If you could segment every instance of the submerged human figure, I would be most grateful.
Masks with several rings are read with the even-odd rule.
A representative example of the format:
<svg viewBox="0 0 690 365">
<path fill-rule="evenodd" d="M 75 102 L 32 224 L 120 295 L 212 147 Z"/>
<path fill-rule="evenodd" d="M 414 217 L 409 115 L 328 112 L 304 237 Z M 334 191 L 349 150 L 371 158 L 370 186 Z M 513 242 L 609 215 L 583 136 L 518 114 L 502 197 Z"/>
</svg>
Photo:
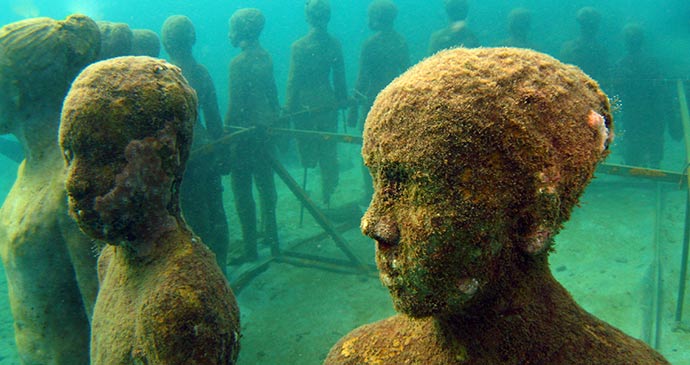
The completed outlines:
<svg viewBox="0 0 690 365">
<path fill-rule="evenodd" d="M 65 99 L 59 137 L 68 172 L 65 186 L 69 196 L 69 212 L 87 235 L 109 243 L 97 260 L 100 286 L 92 320 L 91 361 L 92 365 L 165 364 L 234 364 L 239 351 L 239 312 L 235 298 L 212 253 L 190 229 L 182 217 L 179 201 L 179 189 L 192 142 L 192 134 L 197 115 L 197 98 L 178 68 L 161 60 L 145 57 L 121 57 L 92 64 L 77 77 Z"/>
<path fill-rule="evenodd" d="M 74 365 L 88 364 L 89 324 L 98 286 L 93 241 L 83 234 L 67 214 L 66 194 L 64 188 L 65 170 L 57 139 L 62 103 L 70 84 L 81 68 L 95 60 L 99 50 L 100 35 L 96 22 L 82 15 L 72 15 L 61 21 L 45 18 L 33 18 L 0 27 L 0 133 L 13 134 L 22 145 L 25 158 L 19 165 L 16 180 L 0 210 L 0 250 L 9 288 L 9 302 L 14 322 L 14 332 L 18 353 L 22 364 L 51 364 Z"/>
<path fill-rule="evenodd" d="M 616 75 L 614 83 L 615 90 L 620 97 L 623 107 L 620 112 L 624 133 L 621 139 L 624 160 L 625 164 L 644 167 L 659 168 L 663 156 L 664 142 L 664 134 L 667 128 L 674 139 L 679 139 L 682 134 L 680 123 L 674 123 L 674 114 L 667 111 L 675 109 L 670 103 L 673 99 L 663 78 L 659 62 L 647 53 L 644 49 L 644 34 L 642 28 L 636 24 L 627 24 L 623 32 L 626 55 L 616 63 Z"/>
<path fill-rule="evenodd" d="M 133 29 L 132 32 L 133 37 L 132 40 L 131 55 L 140 56 L 159 57 L 160 51 L 160 40 L 158 36 L 154 31 L 147 29 Z"/>
<path fill-rule="evenodd" d="M 469 9 L 469 5 L 467 0 L 444 0 L 445 9 L 450 25 L 433 33 L 430 40 L 428 53 L 431 55 L 441 50 L 450 48 L 461 47 L 465 47 L 470 48 L 479 46 L 479 43 L 474 33 L 468 27 L 466 21 Z"/>
<path fill-rule="evenodd" d="M 97 59 L 100 60 L 122 56 L 131 55 L 133 44 L 133 33 L 127 24 L 117 22 L 99 21 L 97 22 L 101 35 L 101 47 Z"/>
<path fill-rule="evenodd" d="M 325 364 L 641 364 L 668 364 L 660 355 L 640 341 L 626 335 L 583 310 L 551 275 L 547 259 L 556 235 L 594 173 L 595 167 L 605 156 L 612 137 L 609 101 L 594 82 L 579 70 L 535 51 L 511 48 L 457 49 L 441 52 L 413 67 L 380 93 L 365 123 L 363 153 L 366 163 L 374 175 L 375 195 L 361 223 L 362 232 L 376 240 L 376 259 L 382 282 L 389 290 L 399 315 L 355 329 L 332 348 Z"/>
<path fill-rule="evenodd" d="M 528 9 L 522 8 L 516 8 L 511 11 L 508 16 L 508 29 L 509 37 L 501 42 L 501 46 L 523 48 L 536 49 L 529 39 L 529 33 L 531 29 L 531 13 Z"/>
<path fill-rule="evenodd" d="M 398 10 L 396 5 L 391 0 L 376 0 L 368 6 L 369 28 L 376 32 L 366 40 L 362 47 L 360 58 L 359 71 L 354 93 L 357 103 L 349 109 L 348 123 L 352 127 L 363 124 L 364 119 L 369 111 L 378 93 L 396 77 L 403 73 L 409 67 L 409 51 L 405 38 L 393 29 Z M 371 177 L 366 167 L 362 165 L 364 181 L 364 199 L 367 203 L 373 192 Z"/>
<path fill-rule="evenodd" d="M 273 254 L 278 254 L 278 238 L 276 218 L 276 208 L 277 196 L 272 168 L 269 159 L 273 153 L 273 144 L 265 129 L 276 125 L 280 108 L 274 76 L 272 58 L 260 44 L 259 37 L 266 21 L 259 9 L 248 8 L 236 11 L 231 18 L 229 36 L 232 46 L 241 48 L 241 53 L 232 60 L 229 69 L 229 104 L 226 119 L 226 124 L 256 129 L 247 135 L 237 138 L 231 146 L 233 159 L 231 166 L 231 178 L 236 207 L 241 226 L 244 245 L 243 255 L 233 259 L 234 264 L 258 259 L 257 244 L 257 228 L 256 207 L 252 190 L 252 179 L 259 193 L 262 231 Z"/>
<path fill-rule="evenodd" d="M 580 31 L 579 37 L 563 44 L 560 53 L 560 60 L 567 63 L 573 64 L 579 67 L 592 78 L 600 82 L 604 82 L 608 76 L 609 66 L 608 53 L 607 49 L 597 38 L 601 20 L 601 15 L 597 10 L 591 7 L 584 7 L 577 11 L 576 19 L 578 23 Z"/>
<path fill-rule="evenodd" d="M 340 42 L 328 33 L 327 28 L 331 14 L 330 2 L 326 0 L 307 0 L 305 8 L 306 19 L 310 27 L 309 33 L 292 44 L 290 69 L 287 83 L 286 102 L 285 109 L 290 114 L 298 114 L 292 118 L 295 128 L 303 130 L 314 130 L 324 132 L 337 132 L 338 109 L 347 106 L 347 92 L 345 80 L 344 63 Z M 302 137 L 296 138 L 302 166 L 306 169 L 316 167 L 317 163 L 321 170 L 321 191 L 324 204 L 329 205 L 331 196 L 337 187 L 339 172 L 336 143 L 319 137 Z"/>
<path fill-rule="evenodd" d="M 224 273 L 226 272 L 229 237 L 228 225 L 223 203 L 223 190 L 221 174 L 228 172 L 221 166 L 226 166 L 225 156 L 220 156 L 219 149 L 213 154 L 199 158 L 192 156 L 185 172 L 185 177 L 181 189 L 181 203 L 184 216 L 191 227 L 203 240 L 215 254 L 218 263 Z M 220 115 L 214 83 L 206 67 L 197 62 L 191 52 L 196 40 L 195 30 L 190 18 L 180 15 L 168 17 L 162 28 L 162 42 L 171 62 L 181 68 L 184 76 L 197 93 L 200 109 L 204 117 L 198 121 L 194 130 L 194 149 L 206 146 L 223 135 L 222 121 Z"/>
</svg>

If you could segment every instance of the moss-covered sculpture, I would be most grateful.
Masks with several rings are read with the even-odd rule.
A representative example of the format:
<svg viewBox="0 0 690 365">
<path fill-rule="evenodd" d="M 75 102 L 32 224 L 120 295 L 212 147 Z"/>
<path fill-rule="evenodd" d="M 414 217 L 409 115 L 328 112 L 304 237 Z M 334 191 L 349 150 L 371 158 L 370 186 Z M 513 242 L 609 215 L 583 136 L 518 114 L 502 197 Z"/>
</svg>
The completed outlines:
<svg viewBox="0 0 690 365">
<path fill-rule="evenodd" d="M 19 167 L 16 180 L 0 210 L 0 252 L 8 282 L 10 304 L 14 321 L 14 330 L 19 356 L 23 364 L 60 364 L 71 365 L 88 364 L 89 322 L 97 290 L 96 260 L 91 239 L 81 233 L 73 220 L 68 217 L 64 184 L 64 165 L 56 138 L 62 102 L 71 82 L 82 67 L 94 60 L 99 51 L 100 35 L 95 22 L 87 17 L 74 14 L 62 21 L 46 18 L 29 19 L 0 27 L 0 133 L 11 133 L 20 141 L 26 157 Z"/>
<path fill-rule="evenodd" d="M 469 11 L 469 4 L 467 0 L 444 0 L 444 5 L 449 24 L 445 27 L 434 32 L 430 37 L 428 54 L 433 54 L 441 50 L 458 47 L 479 47 L 479 42 L 473 31 L 471 31 L 467 25 L 466 19 Z"/>
<path fill-rule="evenodd" d="M 231 147 L 233 159 L 231 166 L 231 185 L 235 200 L 235 206 L 241 227 L 244 246 L 243 253 L 232 258 L 232 263 L 254 261 L 258 258 L 257 241 L 259 232 L 263 232 L 264 240 L 271 248 L 272 254 L 277 255 L 279 251 L 279 243 L 276 214 L 277 194 L 270 159 L 274 152 L 274 144 L 271 137 L 264 132 L 261 128 L 278 126 L 277 122 L 280 108 L 273 70 L 273 62 L 271 56 L 260 44 L 259 37 L 266 20 L 260 10 L 253 8 L 244 8 L 236 11 L 230 19 L 229 37 L 233 46 L 241 48 L 242 52 L 231 61 L 229 68 L 229 89 L 228 110 L 226 117 L 226 124 L 259 129 L 250 136 L 245 136 L 236 140 Z M 253 194 L 254 184 L 259 194 L 261 219 L 261 227 L 257 228 L 256 205 Z"/>
<path fill-rule="evenodd" d="M 396 77 L 405 71 L 409 66 L 409 52 L 406 39 L 394 29 L 394 22 L 398 12 L 397 6 L 390 0 L 376 0 L 371 2 L 368 8 L 368 20 L 369 28 L 375 33 L 366 40 L 362 46 L 359 62 L 359 72 L 355 85 L 354 96 L 359 102 L 350 107 L 348 118 L 349 126 L 363 128 L 364 121 L 378 93 Z M 363 163 L 361 166 L 363 178 L 363 195 L 361 201 L 368 202 L 373 194 L 371 176 Z"/>
<path fill-rule="evenodd" d="M 234 364 L 239 350 L 239 313 L 235 299 L 212 253 L 189 229 L 181 215 L 179 204 L 179 189 L 192 140 L 193 127 L 197 117 L 197 101 L 195 93 L 183 78 L 180 69 L 163 61 L 147 57 L 120 57 L 93 64 L 83 71 L 73 84 L 64 104 L 60 132 L 60 142 L 68 167 L 67 188 L 70 212 L 84 232 L 94 238 L 108 242 L 99 259 L 100 288 L 92 320 L 91 364 Z"/>
<path fill-rule="evenodd" d="M 131 55 L 138 56 L 142 56 L 159 57 L 161 46 L 160 40 L 158 36 L 154 31 L 147 29 L 132 29 L 132 38 Z"/>
<path fill-rule="evenodd" d="M 374 177 L 375 195 L 362 221 L 362 231 L 377 241 L 376 258 L 382 282 L 388 288 L 399 315 L 354 330 L 333 347 L 325 364 L 668 364 L 657 352 L 584 311 L 551 275 L 547 258 L 554 238 L 594 173 L 596 164 L 605 157 L 613 134 L 609 101 L 594 82 L 576 68 L 534 51 L 506 48 L 458 49 L 441 52 L 410 69 L 380 93 L 365 124 L 363 156 Z"/>
<path fill-rule="evenodd" d="M 215 147 L 214 154 L 203 158 L 194 158 L 188 163 L 181 189 L 181 203 L 186 221 L 215 254 L 218 263 L 225 274 L 229 241 L 229 230 L 223 203 L 223 188 L 220 174 L 227 172 L 228 158 L 225 148 Z M 170 62 L 181 68 L 184 76 L 197 93 L 202 118 L 196 122 L 194 136 L 194 149 L 202 147 L 224 135 L 215 86 L 209 72 L 205 66 L 197 62 L 193 55 L 193 47 L 196 41 L 196 32 L 193 24 L 188 17 L 181 15 L 174 15 L 167 18 L 161 30 L 163 46 L 170 57 Z"/>
<path fill-rule="evenodd" d="M 500 46 L 523 48 L 535 49 L 534 45 L 529 38 L 532 21 L 532 14 L 527 8 L 515 8 L 508 14 L 507 23 L 508 27 L 507 28 L 509 37 L 500 42 Z"/>
<path fill-rule="evenodd" d="M 340 42 L 328 32 L 327 28 L 331 18 L 330 0 L 307 0 L 305 6 L 305 16 L 310 28 L 309 32 L 292 44 L 290 67 L 287 83 L 285 101 L 286 112 L 296 114 L 292 119 L 295 128 L 305 130 L 314 130 L 324 132 L 336 132 L 338 123 L 337 110 L 348 104 L 343 54 Z M 303 168 L 313 168 L 318 165 L 321 171 L 321 193 L 324 204 L 330 204 L 330 198 L 335 191 L 339 180 L 337 145 L 334 141 L 325 140 L 319 137 L 310 137 L 302 136 L 297 138 L 297 146 Z"/>
<path fill-rule="evenodd" d="M 127 24 L 114 22 L 102 21 L 97 22 L 101 35 L 101 48 L 98 56 L 98 60 L 102 60 L 116 57 L 129 55 L 132 53 L 133 39 L 133 33 Z"/>
<path fill-rule="evenodd" d="M 580 29 L 578 38 L 567 41 L 562 45 L 559 56 L 559 59 L 565 62 L 573 64 L 579 67 L 591 77 L 601 82 L 608 81 L 611 72 L 608 53 L 610 47 L 599 40 L 599 31 L 601 27 L 601 13 L 593 7 L 588 6 L 579 9 L 576 15 L 576 20 Z"/>
</svg>

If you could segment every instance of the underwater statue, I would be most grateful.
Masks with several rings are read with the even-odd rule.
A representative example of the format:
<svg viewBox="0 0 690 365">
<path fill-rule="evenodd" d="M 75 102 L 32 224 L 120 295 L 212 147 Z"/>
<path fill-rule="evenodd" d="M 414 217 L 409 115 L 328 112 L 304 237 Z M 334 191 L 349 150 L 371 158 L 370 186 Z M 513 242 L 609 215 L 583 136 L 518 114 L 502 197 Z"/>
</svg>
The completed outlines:
<svg viewBox="0 0 690 365">
<path fill-rule="evenodd" d="M 189 228 L 182 217 L 179 202 L 179 188 L 191 147 L 193 130 L 197 115 L 197 97 L 178 68 L 161 60 L 148 57 L 120 57 L 92 64 L 77 77 L 65 99 L 59 135 L 59 140 L 67 166 L 66 188 L 69 199 L 69 212 L 87 235 L 108 243 L 98 259 L 99 291 L 92 320 L 91 361 L 92 365 L 133 364 L 234 364 L 239 352 L 239 312 L 235 298 L 212 253 Z"/>
<path fill-rule="evenodd" d="M 368 6 L 368 20 L 369 28 L 376 33 L 369 37 L 362 46 L 359 63 L 359 72 L 355 86 L 354 97 L 358 103 L 350 107 L 348 121 L 350 127 L 363 126 L 364 119 L 372 105 L 377 94 L 396 77 L 403 73 L 409 67 L 409 51 L 405 38 L 393 29 L 394 22 L 398 12 L 397 6 L 391 0 L 375 0 Z M 373 192 L 371 176 L 365 166 L 363 165 L 364 195 L 362 200 L 368 202 Z"/>
<path fill-rule="evenodd" d="M 212 154 L 197 158 L 193 154 L 187 166 L 180 196 L 183 213 L 187 222 L 216 255 L 216 259 L 222 271 L 226 273 L 229 230 L 223 200 L 222 174 L 227 174 L 228 156 L 223 155 L 224 149 L 215 149 Z M 193 149 L 198 149 L 221 137 L 224 133 L 214 83 L 206 67 L 196 61 L 193 55 L 192 49 L 196 41 L 196 34 L 194 26 L 188 17 L 181 15 L 175 15 L 167 18 L 162 28 L 162 43 L 170 58 L 170 62 L 181 68 L 184 76 L 197 93 L 202 118 L 195 125 Z"/>
<path fill-rule="evenodd" d="M 552 276 L 547 259 L 555 238 L 607 151 L 613 136 L 609 101 L 595 82 L 577 69 L 541 53 L 517 48 L 456 49 L 440 52 L 413 67 L 381 91 L 366 120 L 362 153 L 374 179 L 375 195 L 361 222 L 362 232 L 376 241 L 376 260 L 382 283 L 388 288 L 398 315 L 353 330 L 331 349 L 325 364 L 569 364 L 667 364 L 663 357 L 641 341 L 632 338 L 584 311 Z"/>
<path fill-rule="evenodd" d="M 259 37 L 266 21 L 259 9 L 248 8 L 238 10 L 231 16 L 229 36 L 232 46 L 241 48 L 242 52 L 232 60 L 229 69 L 229 103 L 225 124 L 257 129 L 237 138 L 232 145 L 231 179 L 236 208 L 241 226 L 244 245 L 242 255 L 231 260 L 235 264 L 258 259 L 257 246 L 257 226 L 256 207 L 252 190 L 253 180 L 259 193 L 262 230 L 266 242 L 271 248 L 273 254 L 278 254 L 279 245 L 276 216 L 277 195 L 272 168 L 269 159 L 273 153 L 274 145 L 265 128 L 276 126 L 280 110 L 271 57 L 260 44 Z"/>
<path fill-rule="evenodd" d="M 127 24 L 114 22 L 102 21 L 97 22 L 101 35 L 101 45 L 100 52 L 97 59 L 100 60 L 122 56 L 131 55 L 133 44 L 133 33 Z"/>
<path fill-rule="evenodd" d="M 140 56 L 159 57 L 161 45 L 159 37 L 154 31 L 147 29 L 133 29 L 132 32 L 133 37 L 132 40 L 131 55 Z"/>
<path fill-rule="evenodd" d="M 601 20 L 601 15 L 594 7 L 584 7 L 579 9 L 576 15 L 576 20 L 579 26 L 580 34 L 577 38 L 564 43 L 561 49 L 559 59 L 564 62 L 576 65 L 592 78 L 602 83 L 607 80 L 609 70 L 608 49 L 605 45 L 598 40 L 598 36 Z"/>
<path fill-rule="evenodd" d="M 467 0 L 444 0 L 445 11 L 449 22 L 448 26 L 433 33 L 430 39 L 428 53 L 431 55 L 441 50 L 458 47 L 466 47 L 470 48 L 479 46 L 479 43 L 474 33 L 468 27 L 466 21 L 469 9 L 469 5 Z"/>
<path fill-rule="evenodd" d="M 509 37 L 501 42 L 501 46 L 523 48 L 536 49 L 528 37 L 531 30 L 532 17 L 530 10 L 523 8 L 514 8 L 509 14 L 507 20 Z"/>
<path fill-rule="evenodd" d="M 616 63 L 614 80 L 611 87 L 619 96 L 623 106 L 620 111 L 620 123 L 625 131 L 619 141 L 623 152 L 624 163 L 628 165 L 653 168 L 659 168 L 664 154 L 664 139 L 667 129 L 672 139 L 679 140 L 682 136 L 682 129 L 678 114 L 670 111 L 678 109 L 673 105 L 675 100 L 668 81 L 664 76 L 660 62 L 651 55 L 649 51 L 645 49 L 645 35 L 641 25 L 630 23 L 622 29 L 626 54 Z"/>
<path fill-rule="evenodd" d="M 83 67 L 95 60 L 99 51 L 100 35 L 96 22 L 85 16 L 73 15 L 62 21 L 45 18 L 35 18 L 12 23 L 0 28 L 0 133 L 13 134 L 22 145 L 25 158 L 19 166 L 16 180 L 0 210 L 0 251 L 9 287 L 9 301 L 14 321 L 14 330 L 19 358 L 22 364 L 56 364 L 73 365 L 88 364 L 89 324 L 98 286 L 96 270 L 95 244 L 92 239 L 82 234 L 73 220 L 69 218 L 64 187 L 65 169 L 57 138 L 62 102 L 73 79 Z"/>
<path fill-rule="evenodd" d="M 331 16 L 330 0 L 307 0 L 305 7 L 306 20 L 310 27 L 308 34 L 293 43 L 291 50 L 291 60 L 287 86 L 285 108 L 288 114 L 299 114 L 292 118 L 295 129 L 314 130 L 322 132 L 336 132 L 338 125 L 338 109 L 346 107 L 348 102 L 345 75 L 344 61 L 340 42 L 328 33 L 327 27 Z M 325 140 L 320 137 L 302 137 L 297 138 L 297 145 L 302 166 L 306 169 L 313 168 L 318 164 L 321 171 L 321 190 L 323 203 L 328 206 L 332 195 L 338 185 L 339 171 L 336 142 Z"/>
</svg>

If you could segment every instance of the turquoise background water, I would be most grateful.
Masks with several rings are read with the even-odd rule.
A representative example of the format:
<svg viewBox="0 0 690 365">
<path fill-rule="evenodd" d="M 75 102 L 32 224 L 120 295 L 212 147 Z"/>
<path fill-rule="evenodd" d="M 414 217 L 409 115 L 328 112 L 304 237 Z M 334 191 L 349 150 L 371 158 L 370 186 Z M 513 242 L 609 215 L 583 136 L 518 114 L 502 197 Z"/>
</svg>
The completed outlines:
<svg viewBox="0 0 690 365">
<path fill-rule="evenodd" d="M 663 184 L 661 199 L 666 205 L 658 221 L 654 221 L 656 192 L 654 184 L 633 179 L 602 176 L 594 182 L 563 232 L 557 239 L 557 251 L 552 260 L 552 266 L 558 278 L 584 307 L 634 336 L 640 337 L 640 322 L 649 313 L 644 311 L 644 298 L 649 296 L 647 270 L 653 255 L 652 238 L 658 225 L 662 227 L 661 246 L 664 266 L 664 344 L 660 350 L 677 365 L 690 364 L 690 336 L 681 331 L 674 331 L 673 320 L 683 229 L 685 193 L 675 184 Z M 393 312 L 386 292 L 376 278 L 328 273 L 275 263 L 238 296 L 242 312 L 244 338 L 241 364 L 316 364 L 335 341 L 355 326 L 389 316 Z M 229 45 L 227 20 L 234 11 L 243 7 L 256 7 L 263 11 L 268 21 L 261 42 L 274 58 L 276 80 L 282 101 L 287 76 L 290 44 L 307 31 L 303 13 L 304 0 L 206 1 L 16 1 L 0 0 L 0 25 L 34 16 L 46 16 L 61 19 L 74 12 L 81 12 L 96 19 L 128 23 L 133 28 L 147 28 L 159 32 L 165 19 L 172 14 L 185 14 L 193 20 L 197 30 L 196 58 L 209 68 L 218 91 L 221 114 L 226 110 L 228 62 L 239 52 Z M 690 2 L 685 0 L 551 1 L 473 0 L 467 21 L 483 46 L 493 46 L 506 37 L 506 18 L 511 9 L 520 6 L 532 10 L 532 39 L 539 50 L 557 56 L 563 42 L 577 36 L 576 11 L 583 6 L 594 6 L 603 14 L 599 38 L 608 46 L 611 63 L 623 55 L 621 30 L 626 23 L 633 21 L 642 24 L 647 32 L 647 50 L 663 62 L 662 81 L 675 85 L 675 79 L 687 79 L 690 74 Z M 329 30 L 342 41 L 349 89 L 355 83 L 360 45 L 371 33 L 366 26 L 366 0 L 332 0 L 333 15 Z M 399 14 L 396 29 L 408 39 L 413 62 L 425 57 L 430 33 L 446 24 L 441 0 L 398 0 Z M 280 240 L 286 244 L 320 232 L 320 228 L 307 216 L 303 228 L 297 226 L 299 205 L 283 185 L 278 183 Z M 335 197 L 335 204 L 359 199 L 361 182 L 357 146 L 341 146 L 341 183 Z M 0 365 L 18 364 L 14 351 L 4 275 L 0 273 Z M 679 172 L 686 164 L 683 143 L 668 140 L 662 168 Z M 373 245 L 353 227 L 344 235 L 358 256 L 373 264 Z M 15 179 L 17 165 L 0 155 L 0 202 Z M 233 240 L 239 240 L 239 230 L 229 185 L 226 179 L 225 204 Z M 308 248 L 312 252 L 339 257 L 340 252 L 325 238 Z M 614 144 L 610 162 L 621 162 L 620 154 Z M 310 181 L 318 182 L 318 173 L 310 172 Z M 300 176 L 299 169 L 290 169 L 294 176 Z"/>
</svg>

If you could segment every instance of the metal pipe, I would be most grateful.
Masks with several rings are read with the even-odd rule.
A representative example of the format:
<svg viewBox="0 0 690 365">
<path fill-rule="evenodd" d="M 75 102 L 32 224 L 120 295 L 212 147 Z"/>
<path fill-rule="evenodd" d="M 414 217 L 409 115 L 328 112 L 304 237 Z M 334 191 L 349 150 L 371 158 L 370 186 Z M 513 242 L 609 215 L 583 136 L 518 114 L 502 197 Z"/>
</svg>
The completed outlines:
<svg viewBox="0 0 690 365">
<path fill-rule="evenodd" d="M 655 290 L 656 292 L 654 304 L 655 312 L 655 325 L 653 346 L 655 349 L 659 349 L 661 336 L 663 303 L 663 281 L 661 255 L 661 221 L 663 216 L 664 204 L 664 195 L 661 188 L 661 184 L 657 183 L 656 186 L 656 208 L 655 221 L 654 244 L 654 262 L 656 274 Z"/>
<path fill-rule="evenodd" d="M 686 207 L 683 245 L 681 257 L 681 262 L 677 303 L 675 317 L 676 327 L 680 327 L 682 316 L 687 276 L 688 250 L 690 243 L 690 236 L 688 230 L 690 226 L 690 184 L 688 194 L 686 197 Z M 683 129 L 683 133 L 685 137 L 686 163 L 690 162 L 690 145 L 687 139 L 690 134 L 690 115 L 688 108 L 685 90 L 682 80 L 677 80 L 677 88 L 679 104 Z M 685 170 L 686 176 L 690 183 L 690 177 Z"/>
<path fill-rule="evenodd" d="M 352 263 L 363 271 L 369 271 L 366 267 L 354 253 L 350 249 L 347 243 L 338 232 L 333 225 L 319 208 L 314 203 L 306 193 L 301 189 L 299 185 L 279 161 L 272 156 L 268 156 L 272 167 L 276 173 L 283 181 L 292 192 L 305 207 L 317 222 L 331 237 L 334 241 L 336 245 L 348 258 Z"/>
</svg>

